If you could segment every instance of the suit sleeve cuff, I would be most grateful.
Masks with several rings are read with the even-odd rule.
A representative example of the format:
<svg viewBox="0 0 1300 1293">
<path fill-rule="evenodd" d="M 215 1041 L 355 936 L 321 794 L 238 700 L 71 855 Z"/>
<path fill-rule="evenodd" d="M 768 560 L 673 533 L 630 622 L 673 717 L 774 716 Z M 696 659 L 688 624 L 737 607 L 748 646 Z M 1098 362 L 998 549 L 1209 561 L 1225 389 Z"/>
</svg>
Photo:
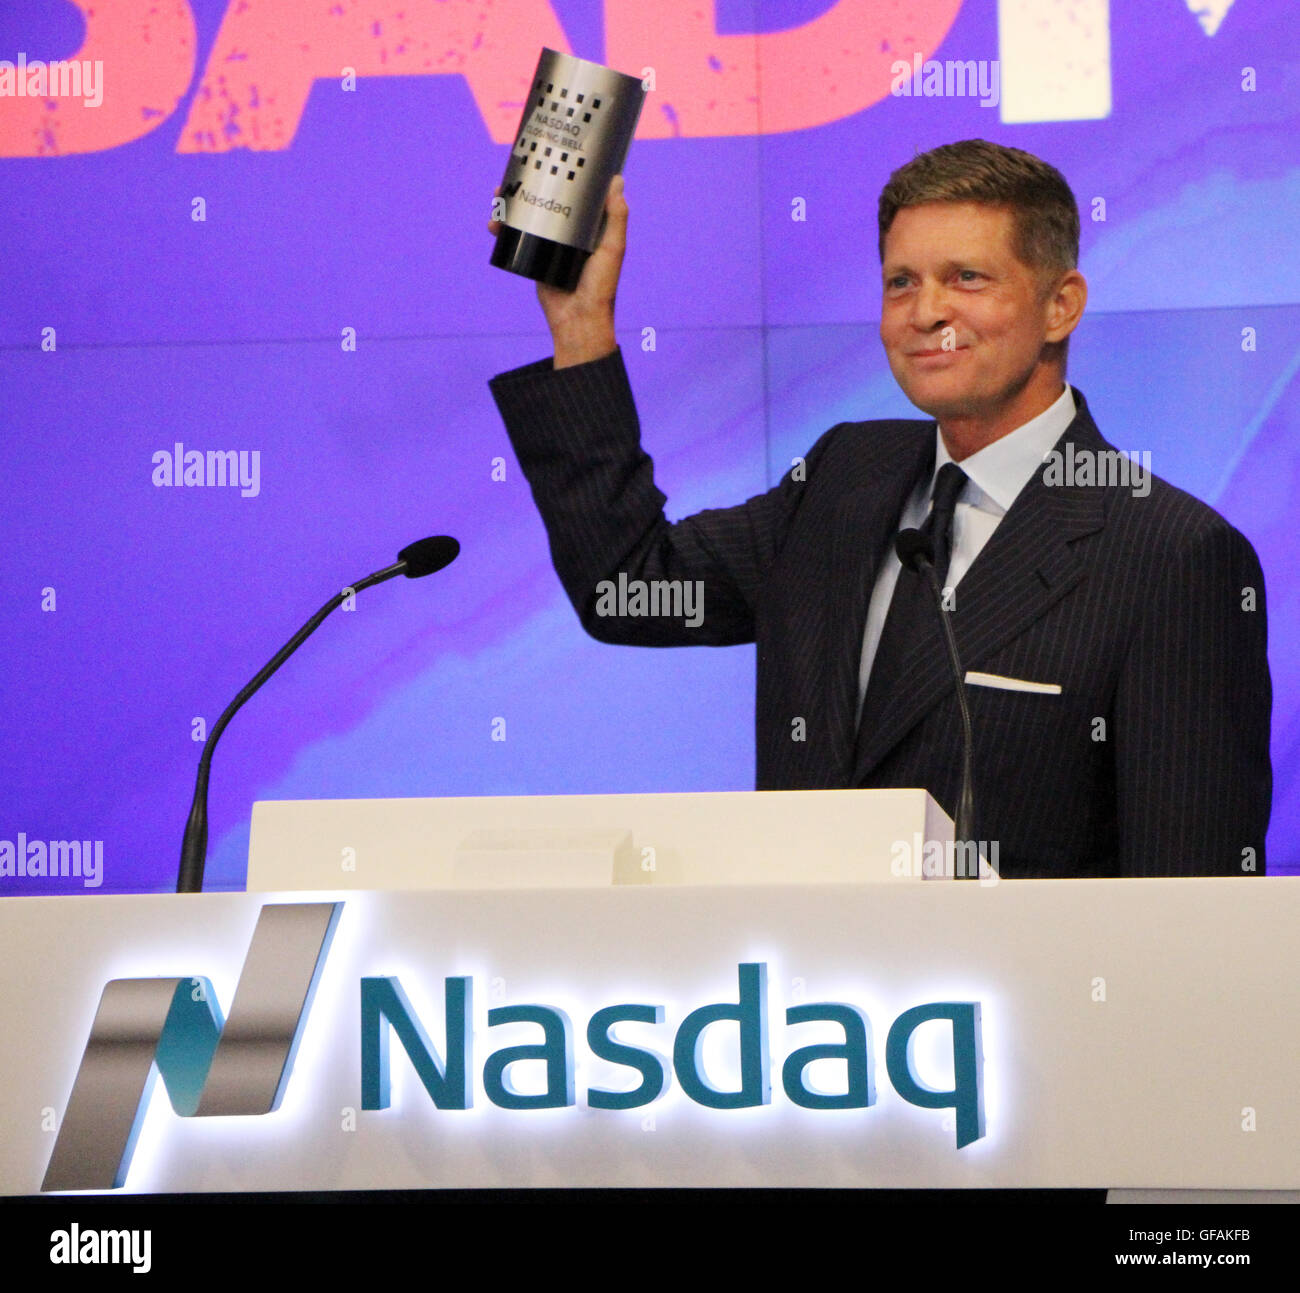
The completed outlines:
<svg viewBox="0 0 1300 1293">
<path fill-rule="evenodd" d="M 489 380 L 489 388 L 512 439 L 519 435 L 531 441 L 544 440 L 554 448 L 571 440 L 589 444 L 592 430 L 612 423 L 625 425 L 629 414 L 635 423 L 635 406 L 620 347 L 601 359 L 556 370 L 551 357 L 499 374 Z"/>
</svg>

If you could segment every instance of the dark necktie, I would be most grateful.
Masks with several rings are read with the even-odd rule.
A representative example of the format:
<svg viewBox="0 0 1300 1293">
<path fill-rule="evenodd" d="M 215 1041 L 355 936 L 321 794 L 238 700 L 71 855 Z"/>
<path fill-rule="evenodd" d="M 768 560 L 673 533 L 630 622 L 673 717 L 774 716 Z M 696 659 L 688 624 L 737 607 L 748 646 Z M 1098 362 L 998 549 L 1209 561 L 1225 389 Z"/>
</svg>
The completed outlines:
<svg viewBox="0 0 1300 1293">
<path fill-rule="evenodd" d="M 872 664 L 859 721 L 858 740 L 860 744 L 884 709 L 892 690 L 900 680 L 906 657 L 917 640 L 924 636 L 936 612 L 926 576 L 903 565 L 900 571 L 878 647 Z M 948 462 L 940 469 L 933 488 L 931 509 L 920 531 L 933 538 L 935 549 L 935 571 L 940 587 L 944 587 L 951 556 L 951 534 L 956 502 L 968 478 L 956 463 Z"/>
</svg>

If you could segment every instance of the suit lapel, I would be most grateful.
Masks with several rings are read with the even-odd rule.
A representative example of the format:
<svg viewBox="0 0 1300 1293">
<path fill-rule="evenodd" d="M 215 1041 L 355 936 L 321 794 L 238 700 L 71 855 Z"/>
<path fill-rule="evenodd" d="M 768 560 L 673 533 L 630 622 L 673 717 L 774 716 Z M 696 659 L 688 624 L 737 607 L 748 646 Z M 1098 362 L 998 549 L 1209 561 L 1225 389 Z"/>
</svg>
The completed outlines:
<svg viewBox="0 0 1300 1293">
<path fill-rule="evenodd" d="M 1081 580 L 1085 572 L 1070 544 L 1105 525 L 1105 491 L 1094 487 L 1045 484 L 1042 472 L 1035 472 L 955 590 L 955 608 L 950 615 L 964 670 L 978 670 L 983 662 L 1024 631 Z M 936 704 L 952 692 L 954 682 L 937 612 L 908 654 L 899 679 L 874 728 L 859 745 L 850 784 L 860 786 L 880 762 Z M 1058 450 L 1068 441 L 1093 453 L 1107 447 L 1079 394 L 1077 416 L 1057 443 Z"/>
</svg>

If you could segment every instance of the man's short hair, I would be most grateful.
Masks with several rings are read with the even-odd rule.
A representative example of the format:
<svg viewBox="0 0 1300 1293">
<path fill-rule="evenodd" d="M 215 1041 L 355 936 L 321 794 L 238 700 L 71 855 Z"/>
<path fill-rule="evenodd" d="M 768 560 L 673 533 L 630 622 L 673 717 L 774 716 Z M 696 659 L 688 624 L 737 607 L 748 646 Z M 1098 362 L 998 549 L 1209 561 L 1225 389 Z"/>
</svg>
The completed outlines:
<svg viewBox="0 0 1300 1293">
<path fill-rule="evenodd" d="M 975 202 L 1011 209 L 1014 224 L 1013 250 L 1020 261 L 1037 272 L 1044 287 L 1077 266 L 1080 230 L 1078 204 L 1067 182 L 1057 169 L 1028 152 L 978 139 L 943 145 L 917 155 L 893 172 L 880 195 L 878 208 L 879 252 L 883 263 L 885 237 L 899 209 L 934 202 Z"/>
</svg>

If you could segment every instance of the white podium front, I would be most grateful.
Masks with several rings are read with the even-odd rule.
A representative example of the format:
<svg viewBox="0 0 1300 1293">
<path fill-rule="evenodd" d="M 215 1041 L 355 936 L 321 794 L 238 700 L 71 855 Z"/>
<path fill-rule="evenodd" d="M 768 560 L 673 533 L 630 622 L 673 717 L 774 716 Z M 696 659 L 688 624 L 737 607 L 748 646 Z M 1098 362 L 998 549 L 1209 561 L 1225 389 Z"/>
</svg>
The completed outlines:
<svg viewBox="0 0 1300 1293">
<path fill-rule="evenodd" d="M 780 832 L 745 795 L 765 830 L 729 852 L 763 882 L 665 883 L 659 869 L 643 884 L 425 889 L 8 899 L 0 905 L 0 936 L 13 964 L 40 970 L 0 985 L 7 1077 L 0 1089 L 0 1191 L 261 1191 L 563 1186 L 1068 1187 L 1187 1190 L 1300 1189 L 1300 1104 L 1294 1100 L 1300 985 L 1294 971 L 1300 888 L 1292 879 L 1156 879 L 926 883 L 890 872 L 861 883 L 776 883 L 770 850 L 802 857 L 799 831 Z M 361 833 L 352 844 L 328 830 L 271 845 L 260 827 L 261 875 L 283 862 L 313 867 L 339 847 L 356 849 L 357 880 L 375 883 L 387 849 Z M 588 814 L 592 832 L 631 832 L 633 849 L 690 850 L 623 806 L 610 817 Z M 323 819 L 419 821 L 421 808 L 348 804 L 291 810 Z M 495 825 L 465 817 L 441 847 L 446 858 L 479 829 L 523 831 L 491 802 L 473 800 Z M 539 800 L 541 827 L 564 833 L 572 805 Z"/>
</svg>

